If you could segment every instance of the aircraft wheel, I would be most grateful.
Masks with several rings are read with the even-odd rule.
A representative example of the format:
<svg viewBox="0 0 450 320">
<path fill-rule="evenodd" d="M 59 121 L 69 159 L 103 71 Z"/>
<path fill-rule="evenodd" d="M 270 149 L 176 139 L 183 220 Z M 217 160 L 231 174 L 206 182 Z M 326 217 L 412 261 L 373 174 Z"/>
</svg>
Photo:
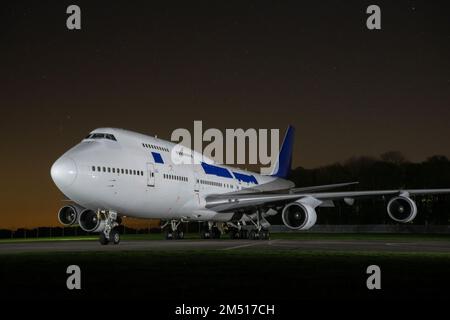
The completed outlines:
<svg viewBox="0 0 450 320">
<path fill-rule="evenodd" d="M 249 237 L 247 237 L 251 240 L 255 240 L 256 238 L 256 234 L 255 230 L 251 230 L 249 233 Z"/>
<path fill-rule="evenodd" d="M 173 238 L 173 233 L 169 231 L 166 231 L 165 236 L 166 240 L 172 240 Z"/>
<path fill-rule="evenodd" d="M 268 230 L 263 230 L 262 232 L 261 230 L 260 236 L 261 234 L 261 239 L 264 240 L 269 240 L 270 238 L 270 234 Z"/>
<path fill-rule="evenodd" d="M 184 232 L 182 231 L 178 231 L 174 233 L 176 233 L 176 239 L 184 239 Z"/>
<path fill-rule="evenodd" d="M 221 233 L 219 229 L 215 227 L 213 229 L 212 227 L 211 234 L 211 238 L 215 239 L 219 239 L 221 235 Z"/>
<path fill-rule="evenodd" d="M 240 237 L 240 232 L 236 230 L 231 230 L 230 233 L 230 239 L 239 239 Z"/>
<path fill-rule="evenodd" d="M 207 230 L 203 228 L 200 231 L 200 237 L 201 239 L 205 239 L 209 238 L 209 235 Z"/>
<path fill-rule="evenodd" d="M 99 241 L 101 245 L 106 245 L 110 242 L 109 241 L 106 237 L 106 236 L 102 231 L 99 236 Z"/>
<path fill-rule="evenodd" d="M 110 241 L 114 244 L 116 245 L 120 243 L 120 234 L 117 228 L 113 228 L 110 232 Z"/>
</svg>

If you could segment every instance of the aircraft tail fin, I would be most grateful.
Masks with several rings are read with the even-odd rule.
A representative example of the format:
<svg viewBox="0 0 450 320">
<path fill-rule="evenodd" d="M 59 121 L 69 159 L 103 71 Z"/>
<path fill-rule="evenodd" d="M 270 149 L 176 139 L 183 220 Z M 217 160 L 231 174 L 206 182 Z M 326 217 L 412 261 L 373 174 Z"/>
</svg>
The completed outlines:
<svg viewBox="0 0 450 320">
<path fill-rule="evenodd" d="M 289 125 L 286 131 L 283 142 L 281 146 L 277 161 L 275 165 L 271 174 L 269 175 L 282 178 L 286 178 L 291 170 L 292 156 L 294 140 L 295 130 L 294 126 Z"/>
</svg>

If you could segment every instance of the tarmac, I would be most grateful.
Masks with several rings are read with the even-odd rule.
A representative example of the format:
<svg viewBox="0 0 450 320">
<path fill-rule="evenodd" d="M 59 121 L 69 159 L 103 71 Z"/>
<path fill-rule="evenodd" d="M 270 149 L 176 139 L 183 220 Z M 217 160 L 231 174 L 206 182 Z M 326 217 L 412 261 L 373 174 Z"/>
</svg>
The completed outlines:
<svg viewBox="0 0 450 320">
<path fill-rule="evenodd" d="M 371 241 L 363 240 L 286 240 L 282 239 L 272 240 L 212 240 L 123 240 L 120 244 L 116 245 L 111 244 L 104 246 L 100 245 L 98 241 L 68 241 L 19 242 L 15 243 L 0 243 L 0 254 L 30 253 L 45 252 L 88 252 L 96 251 L 100 252 L 121 251 L 159 251 L 182 250 L 221 250 L 225 251 L 236 250 L 248 250 L 267 251 L 271 250 L 304 251 L 377 252 L 432 253 L 450 253 L 450 241 L 389 241 L 375 240 Z"/>
</svg>

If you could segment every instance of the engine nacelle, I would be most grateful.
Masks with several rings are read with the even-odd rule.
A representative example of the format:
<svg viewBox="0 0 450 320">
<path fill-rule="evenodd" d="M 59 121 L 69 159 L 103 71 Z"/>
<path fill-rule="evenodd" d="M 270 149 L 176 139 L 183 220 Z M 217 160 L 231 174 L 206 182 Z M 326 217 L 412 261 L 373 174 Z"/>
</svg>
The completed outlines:
<svg viewBox="0 0 450 320">
<path fill-rule="evenodd" d="M 307 230 L 311 228 L 315 224 L 317 220 L 317 216 L 316 212 L 314 208 L 308 205 L 298 202 L 294 202 L 285 206 L 282 212 L 282 221 L 288 228 L 296 230 Z"/>
<path fill-rule="evenodd" d="M 417 213 L 417 207 L 415 203 L 411 198 L 404 196 L 400 196 L 393 198 L 388 202 L 387 206 L 387 210 L 389 217 L 395 221 L 402 223 L 407 223 L 411 221 L 416 217 Z"/>
<path fill-rule="evenodd" d="M 97 213 L 89 209 L 84 209 L 79 216 L 79 224 L 82 229 L 87 232 L 102 232 L 105 228 L 106 224 L 106 220 L 98 216 Z"/>
<path fill-rule="evenodd" d="M 80 212 L 84 210 L 82 207 L 75 204 L 71 205 L 68 205 L 61 208 L 60 209 L 58 213 L 58 219 L 61 224 L 65 226 L 69 226 L 74 224 L 77 223 Z"/>
</svg>

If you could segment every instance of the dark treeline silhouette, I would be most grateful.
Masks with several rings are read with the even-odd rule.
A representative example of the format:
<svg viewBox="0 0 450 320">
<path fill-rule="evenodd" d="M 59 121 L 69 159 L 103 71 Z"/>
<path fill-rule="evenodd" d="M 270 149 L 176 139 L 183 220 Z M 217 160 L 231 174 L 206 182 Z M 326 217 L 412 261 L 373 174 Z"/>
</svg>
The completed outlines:
<svg viewBox="0 0 450 320">
<path fill-rule="evenodd" d="M 425 161 L 418 163 L 409 162 L 399 151 L 393 151 L 382 154 L 379 158 L 369 157 L 354 157 L 342 163 L 338 163 L 314 169 L 306 169 L 299 167 L 291 172 L 289 179 L 295 182 L 298 187 L 344 182 L 359 181 L 358 185 L 349 190 L 410 189 L 443 188 L 450 188 L 450 162 L 447 157 L 438 155 L 429 158 Z M 390 198 L 377 197 L 356 200 L 354 205 L 350 206 L 341 201 L 335 201 L 335 208 L 318 208 L 318 224 L 395 224 L 387 215 L 386 206 Z M 414 196 L 419 212 L 413 223 L 418 224 L 448 224 L 450 220 L 450 195 L 432 195 L 428 196 Z M 273 223 L 281 222 L 281 218 L 278 216 L 273 219 Z"/>
</svg>

